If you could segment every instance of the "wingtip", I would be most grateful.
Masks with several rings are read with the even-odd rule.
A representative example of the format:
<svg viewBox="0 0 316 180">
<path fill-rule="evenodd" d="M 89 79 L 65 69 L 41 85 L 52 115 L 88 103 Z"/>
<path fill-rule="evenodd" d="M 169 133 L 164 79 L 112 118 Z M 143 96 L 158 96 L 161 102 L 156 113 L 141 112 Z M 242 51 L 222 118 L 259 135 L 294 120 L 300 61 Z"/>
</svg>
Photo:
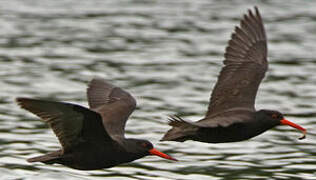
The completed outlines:
<svg viewBox="0 0 316 180">
<path fill-rule="evenodd" d="M 258 13 L 259 13 L 259 10 L 257 6 L 254 6 L 255 11 Z"/>
<path fill-rule="evenodd" d="M 97 77 L 93 77 L 89 82 L 88 85 L 90 85 L 92 83 L 100 81 L 105 82 L 107 82 L 105 78 L 99 77 L 95 76 Z"/>
<path fill-rule="evenodd" d="M 30 103 L 34 102 L 35 101 L 40 101 L 35 99 L 24 97 L 17 97 L 15 100 L 16 102 L 20 107 L 25 109 L 26 106 Z"/>
<path fill-rule="evenodd" d="M 97 81 L 103 80 L 103 78 L 97 77 L 93 77 L 87 84 L 88 88 L 94 83 Z"/>
<path fill-rule="evenodd" d="M 91 88 L 92 84 L 96 81 L 98 81 L 96 80 L 100 78 L 96 77 L 93 77 L 87 84 L 87 89 Z"/>
<path fill-rule="evenodd" d="M 252 9 L 248 9 L 247 13 L 248 12 L 247 14 L 244 14 L 243 19 L 247 19 L 246 18 L 254 16 L 253 10 Z M 259 8 L 256 6 L 254 6 L 254 11 L 256 16 L 260 18 L 261 18 Z"/>
<path fill-rule="evenodd" d="M 22 100 L 26 98 L 23 97 L 16 97 L 15 100 L 17 102 L 24 101 Z"/>
<path fill-rule="evenodd" d="M 248 15 L 252 14 L 252 9 L 248 9 Z"/>
<path fill-rule="evenodd" d="M 92 78 L 87 84 L 87 92 L 88 94 L 88 90 L 94 87 L 95 86 L 99 86 L 103 84 L 105 84 L 109 86 L 114 87 L 114 85 L 113 85 L 106 80 L 106 79 L 99 77 L 96 77 Z"/>
<path fill-rule="evenodd" d="M 23 108 L 23 103 L 28 100 L 30 100 L 30 98 L 21 97 L 17 97 L 16 99 L 15 97 L 15 102 L 21 107 Z"/>
</svg>

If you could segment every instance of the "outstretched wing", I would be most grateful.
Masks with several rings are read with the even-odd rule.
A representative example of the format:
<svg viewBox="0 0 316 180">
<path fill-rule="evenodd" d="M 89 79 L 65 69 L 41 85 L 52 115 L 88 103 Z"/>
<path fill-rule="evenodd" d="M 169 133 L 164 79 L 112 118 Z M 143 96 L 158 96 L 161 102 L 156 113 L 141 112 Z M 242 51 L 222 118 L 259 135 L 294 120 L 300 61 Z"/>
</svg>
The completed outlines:
<svg viewBox="0 0 316 180">
<path fill-rule="evenodd" d="M 129 115 L 133 112 L 136 107 L 136 100 L 127 92 L 118 87 L 114 86 L 103 79 L 99 78 L 96 78 L 90 81 L 87 91 L 87 94 L 90 108 L 101 114 L 103 121 L 104 127 L 111 137 L 115 139 L 117 137 L 124 137 L 125 125 Z"/>
<path fill-rule="evenodd" d="M 265 31 L 261 17 L 257 7 L 255 7 L 255 14 L 249 10 L 248 15 L 244 15 L 244 17 L 241 21 L 240 26 L 235 28 L 235 32 L 233 33 L 226 49 L 225 55 L 224 66 L 218 78 L 217 84 L 216 84 L 211 96 L 207 114 L 206 117 L 210 117 L 223 112 L 238 109 L 254 111 L 254 107 L 255 99 L 259 85 L 263 78 L 268 67 L 267 58 L 267 43 Z"/>
<path fill-rule="evenodd" d="M 52 129 L 56 135 L 59 141 L 63 148 L 63 151 L 69 151 L 78 143 L 82 140 L 93 141 L 112 141 L 111 137 L 107 133 L 103 127 L 102 120 L 101 116 L 97 113 L 81 106 L 73 104 L 67 103 L 50 101 L 40 100 L 28 98 L 17 98 L 16 101 L 22 108 L 27 110 L 33 113 L 39 117 L 49 125 Z"/>
</svg>

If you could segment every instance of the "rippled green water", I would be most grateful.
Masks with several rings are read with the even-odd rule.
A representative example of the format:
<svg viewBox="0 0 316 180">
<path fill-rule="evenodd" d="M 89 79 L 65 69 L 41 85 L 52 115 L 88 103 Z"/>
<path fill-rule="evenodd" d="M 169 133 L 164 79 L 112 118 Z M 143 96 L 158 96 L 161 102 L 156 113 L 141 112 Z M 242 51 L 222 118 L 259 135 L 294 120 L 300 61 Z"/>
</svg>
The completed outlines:
<svg viewBox="0 0 316 180">
<path fill-rule="evenodd" d="M 266 1 L 262 3 L 255 1 L 157 1 L 151 0 L 113 1 L 51 1 L 47 0 L 27 1 L 9 0 L 0 2 L 0 175 L 1 179 L 103 179 L 107 176 L 111 179 L 265 179 L 291 179 L 295 178 L 308 179 L 316 179 L 316 123 L 316 1 L 291 0 L 286 2 L 282 1 Z M 310 133 L 305 140 L 298 141 L 299 134 L 293 129 L 288 127 L 278 127 L 248 141 L 224 144 L 208 144 L 190 141 L 184 143 L 166 142 L 162 143 L 158 141 L 167 129 L 167 116 L 176 113 L 187 119 L 197 120 L 203 116 L 207 107 L 210 91 L 222 66 L 224 49 L 234 26 L 238 24 L 242 14 L 255 5 L 259 6 L 265 23 L 269 42 L 270 68 L 266 78 L 260 88 L 257 100 L 257 108 L 276 109 L 287 114 L 287 118 L 307 128 Z M 155 143 L 157 148 L 178 158 L 180 162 L 174 163 L 155 157 L 147 157 L 134 162 L 108 169 L 93 171 L 78 171 L 59 165 L 28 164 L 25 160 L 30 157 L 58 149 L 59 145 L 53 133 L 45 124 L 29 113 L 18 108 L 14 101 L 16 96 L 36 97 L 70 102 L 87 105 L 85 94 L 86 83 L 96 76 L 103 77 L 110 80 L 114 84 L 128 90 L 137 98 L 138 108 L 132 115 L 127 124 L 127 137 L 146 138 Z"/>
</svg>

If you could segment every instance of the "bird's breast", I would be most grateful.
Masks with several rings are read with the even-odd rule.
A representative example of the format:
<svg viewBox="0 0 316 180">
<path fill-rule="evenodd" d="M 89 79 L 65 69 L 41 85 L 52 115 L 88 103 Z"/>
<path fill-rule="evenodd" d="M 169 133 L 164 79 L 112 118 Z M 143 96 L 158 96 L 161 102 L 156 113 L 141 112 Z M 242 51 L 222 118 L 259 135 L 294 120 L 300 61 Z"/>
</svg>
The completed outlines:
<svg viewBox="0 0 316 180">
<path fill-rule="evenodd" d="M 222 126 L 207 128 L 200 128 L 196 134 L 192 139 L 198 141 L 210 143 L 219 143 L 234 142 L 246 140 L 258 135 L 267 130 L 265 129 L 261 129 L 256 126 L 252 123 L 246 122 L 237 122 L 239 123 L 234 123 L 226 127 L 220 127 Z"/>
</svg>

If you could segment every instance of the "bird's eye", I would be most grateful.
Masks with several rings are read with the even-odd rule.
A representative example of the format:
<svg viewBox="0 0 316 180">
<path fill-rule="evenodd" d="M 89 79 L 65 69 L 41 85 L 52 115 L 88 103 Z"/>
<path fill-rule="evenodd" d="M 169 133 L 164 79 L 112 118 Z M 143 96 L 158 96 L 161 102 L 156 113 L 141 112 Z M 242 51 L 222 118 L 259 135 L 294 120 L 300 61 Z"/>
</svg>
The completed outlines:
<svg viewBox="0 0 316 180">
<path fill-rule="evenodd" d="M 278 115 L 274 113 L 273 115 L 272 113 L 272 118 L 275 119 L 279 118 L 278 117 Z"/>
<path fill-rule="evenodd" d="M 149 146 L 149 144 L 144 142 L 144 143 L 141 144 L 141 146 L 145 147 L 143 148 L 148 148 Z"/>
</svg>

